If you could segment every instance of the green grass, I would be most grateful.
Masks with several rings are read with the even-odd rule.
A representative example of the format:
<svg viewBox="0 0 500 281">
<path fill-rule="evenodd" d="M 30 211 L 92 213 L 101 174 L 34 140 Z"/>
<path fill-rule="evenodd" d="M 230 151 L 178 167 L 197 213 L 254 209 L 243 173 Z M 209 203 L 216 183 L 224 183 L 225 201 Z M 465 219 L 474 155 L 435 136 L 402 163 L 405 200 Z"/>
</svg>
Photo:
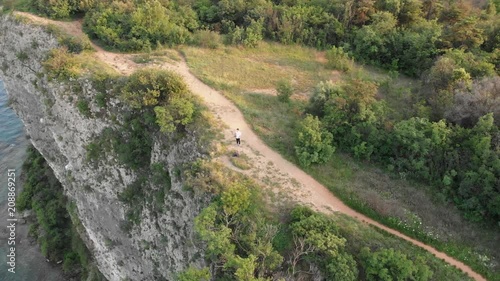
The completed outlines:
<svg viewBox="0 0 500 281">
<path fill-rule="evenodd" d="M 464 220 L 456 209 L 437 197 L 427 187 L 401 179 L 397 176 L 381 170 L 372 164 L 361 163 L 342 153 L 337 153 L 330 162 L 319 166 L 314 166 L 306 171 L 328 188 L 348 205 L 372 218 L 429 244 L 464 262 L 490 280 L 500 280 L 499 266 L 487 259 L 500 260 L 500 253 L 494 251 L 500 247 L 498 243 L 498 229 L 490 229 Z M 311 49 L 294 46 L 284 46 L 273 43 L 262 43 L 257 49 L 242 49 L 234 47 L 225 47 L 217 50 L 186 47 L 183 51 L 192 72 L 203 81 L 219 90 L 237 105 L 252 128 L 267 144 L 287 159 L 297 164 L 294 152 L 294 124 L 301 118 L 301 114 L 306 103 L 305 99 L 292 99 L 290 104 L 279 102 L 276 96 L 257 93 L 256 89 L 272 89 L 280 79 L 290 79 L 298 91 L 309 93 L 317 82 L 332 76 L 330 71 L 325 69 L 320 53 Z M 388 72 L 366 67 L 357 66 L 349 75 L 385 84 L 380 91 L 380 98 L 384 98 L 392 110 L 393 117 L 397 119 L 402 118 L 412 113 L 411 92 L 419 86 L 413 80 Z M 348 75 L 340 73 L 340 79 L 345 79 Z"/>
<path fill-rule="evenodd" d="M 4 6 L 2 12 L 9 12 L 14 10 L 15 11 L 31 12 L 35 11 L 31 3 L 31 0 L 5 0 L 0 2 L 0 6 Z"/>
<path fill-rule="evenodd" d="M 423 256 L 427 264 L 433 272 L 433 276 L 431 280 L 473 280 L 462 272 L 453 267 L 451 267 L 445 262 L 437 258 L 425 250 L 416 247 L 410 243 L 378 229 L 359 222 L 359 221 L 342 214 L 335 214 L 330 216 L 336 223 L 339 227 L 339 233 L 347 239 L 346 247 L 350 253 L 354 254 L 355 258 L 359 259 L 359 253 L 363 247 L 368 247 L 372 249 L 391 248 L 400 251 L 406 255 L 409 259 L 413 259 L 417 256 Z"/>
</svg>

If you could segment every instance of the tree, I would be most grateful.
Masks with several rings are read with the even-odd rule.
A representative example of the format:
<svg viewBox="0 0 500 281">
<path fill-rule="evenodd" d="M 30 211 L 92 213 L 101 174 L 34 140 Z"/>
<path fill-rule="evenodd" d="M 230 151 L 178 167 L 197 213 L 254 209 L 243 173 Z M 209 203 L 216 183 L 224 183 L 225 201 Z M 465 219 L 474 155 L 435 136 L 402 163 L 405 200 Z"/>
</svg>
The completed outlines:
<svg viewBox="0 0 500 281">
<path fill-rule="evenodd" d="M 372 281 L 413 280 L 427 281 L 432 275 L 429 268 L 423 261 L 421 258 L 417 258 L 418 266 L 404 254 L 391 248 L 389 249 L 382 249 L 373 253 L 366 247 L 361 250 L 361 257 L 367 280 Z"/>
<path fill-rule="evenodd" d="M 496 77 L 485 78 L 478 81 L 474 81 L 469 89 L 458 89 L 454 94 L 453 103 L 447 109 L 444 115 L 448 121 L 469 128 L 473 127 L 478 122 L 479 118 L 489 113 L 493 113 L 494 119 L 497 126 L 500 126 L 500 77 L 496 76 Z"/>
<path fill-rule="evenodd" d="M 402 1 L 400 0 L 380 0 L 382 1 L 377 1 L 376 4 L 377 9 L 380 10 L 387 11 L 391 13 L 395 16 L 397 16 L 400 12 L 402 5 Z"/>
<path fill-rule="evenodd" d="M 399 14 L 397 15 L 400 25 L 411 25 L 411 24 L 416 22 L 420 19 L 422 18 L 422 2 L 418 0 L 402 0 L 401 3 L 401 8 Z"/>
<path fill-rule="evenodd" d="M 463 19 L 452 25 L 450 29 L 446 32 L 444 38 L 449 42 L 450 46 L 454 48 L 471 49 L 475 49 L 482 45 L 484 41 L 483 34 L 483 30 L 477 27 L 478 18 L 473 17 L 469 17 Z"/>
<path fill-rule="evenodd" d="M 140 109 L 153 110 L 156 117 L 156 123 L 160 128 L 160 132 L 169 133 L 174 131 L 180 126 L 184 126 L 192 122 L 195 109 L 192 96 L 189 92 L 182 78 L 172 72 L 152 69 L 142 69 L 131 75 L 122 90 L 121 98 L 133 108 L 138 110 Z"/>
<path fill-rule="evenodd" d="M 277 85 L 276 89 L 277 91 L 278 100 L 282 102 L 288 102 L 290 101 L 290 97 L 293 93 L 294 89 L 289 80 L 280 80 L 277 84 Z"/>
<path fill-rule="evenodd" d="M 236 281 L 255 281 L 264 280 L 259 278 L 255 278 L 254 273 L 257 266 L 256 261 L 257 257 L 250 255 L 246 258 L 241 257 L 236 255 L 237 256 L 232 256 L 224 266 L 226 268 L 233 268 L 235 271 L 234 275 Z"/>
<path fill-rule="evenodd" d="M 443 10 L 443 6 L 440 0 L 423 0 L 422 3 L 422 9 L 424 17 L 428 20 L 436 19 L 440 17 L 441 11 Z"/>
<path fill-rule="evenodd" d="M 328 61 L 327 66 L 329 68 L 338 70 L 343 71 L 348 71 L 352 69 L 354 65 L 353 61 L 349 58 L 349 55 L 345 52 L 344 51 L 342 47 L 338 47 L 338 48 L 334 46 L 329 50 L 326 53 L 326 57 Z"/>
<path fill-rule="evenodd" d="M 319 213 L 314 213 L 309 209 L 305 207 L 298 207 L 292 211 L 290 224 L 294 238 L 299 248 L 295 250 L 294 260 L 296 264 L 302 255 L 307 255 L 309 261 L 319 264 L 322 268 L 327 280 L 341 280 L 352 281 L 357 280 L 358 273 L 354 259 L 345 249 L 346 239 L 339 235 L 337 227 L 331 219 Z"/>
<path fill-rule="evenodd" d="M 160 127 L 160 131 L 165 133 L 172 132 L 180 125 L 185 125 L 189 124 L 192 120 L 194 112 L 194 105 L 188 98 L 178 97 L 171 97 L 167 105 L 163 106 L 158 106 L 154 108 L 156 116 L 156 122 Z"/>
<path fill-rule="evenodd" d="M 213 259 L 218 260 L 222 256 L 224 259 L 233 255 L 234 254 L 235 246 L 231 241 L 232 230 L 227 226 L 217 223 L 218 209 L 216 204 L 212 204 L 205 209 L 195 218 L 195 230 L 200 236 L 202 240 L 207 242 L 207 248 L 206 246 L 207 254 Z"/>
<path fill-rule="evenodd" d="M 195 220 L 195 229 L 201 239 L 207 243 L 207 252 L 209 259 L 216 264 L 214 275 L 220 277 L 224 276 L 230 280 L 256 280 L 263 281 L 265 276 L 272 272 L 281 265 L 283 258 L 273 247 L 272 242 L 277 232 L 277 227 L 267 221 L 267 214 L 257 200 L 255 188 L 247 181 L 237 181 L 229 184 L 216 200 L 201 212 Z"/>
<path fill-rule="evenodd" d="M 314 163 L 323 163 L 329 160 L 335 149 L 331 144 L 333 137 L 331 133 L 324 131 L 321 127 L 321 123 L 317 117 L 307 114 L 303 121 L 299 124 L 299 128 L 297 134 L 297 139 L 295 149 L 300 164 L 305 167 L 309 166 Z"/>
</svg>

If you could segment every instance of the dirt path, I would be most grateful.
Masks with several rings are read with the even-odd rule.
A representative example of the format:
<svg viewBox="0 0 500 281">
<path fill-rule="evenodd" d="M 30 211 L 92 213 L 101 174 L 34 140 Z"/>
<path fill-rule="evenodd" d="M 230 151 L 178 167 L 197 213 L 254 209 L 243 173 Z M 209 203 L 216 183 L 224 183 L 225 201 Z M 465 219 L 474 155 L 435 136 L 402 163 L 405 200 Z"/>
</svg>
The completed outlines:
<svg viewBox="0 0 500 281">
<path fill-rule="evenodd" d="M 308 205 L 317 210 L 325 213 L 340 212 L 390 233 L 424 249 L 450 264 L 460 269 L 477 281 L 486 279 L 461 262 L 439 251 L 434 248 L 383 225 L 351 209 L 338 199 L 332 193 L 310 176 L 264 144 L 245 121 L 243 116 L 236 106 L 220 93 L 203 83 L 190 72 L 186 62 L 183 60 L 177 64 L 161 63 L 155 65 L 161 68 L 173 71 L 182 76 L 192 92 L 204 99 L 207 105 L 214 115 L 226 126 L 224 143 L 231 145 L 233 149 L 247 154 L 252 160 L 254 167 L 245 173 L 256 177 L 261 182 L 266 183 L 275 193 L 279 191 L 289 199 Z M 131 60 L 132 55 L 107 52 L 93 43 L 96 53 L 96 58 L 107 63 L 124 75 L 128 75 L 137 69 L 146 65 L 138 65 Z M 81 27 L 81 22 L 57 22 L 37 17 L 30 14 L 19 13 L 29 18 L 35 22 L 45 24 L 50 23 L 60 27 L 65 31 L 76 36 L 84 36 Z M 242 147 L 234 146 L 233 132 L 237 127 L 242 131 Z M 219 159 L 225 164 L 231 166 L 230 162 L 225 159 Z"/>
</svg>

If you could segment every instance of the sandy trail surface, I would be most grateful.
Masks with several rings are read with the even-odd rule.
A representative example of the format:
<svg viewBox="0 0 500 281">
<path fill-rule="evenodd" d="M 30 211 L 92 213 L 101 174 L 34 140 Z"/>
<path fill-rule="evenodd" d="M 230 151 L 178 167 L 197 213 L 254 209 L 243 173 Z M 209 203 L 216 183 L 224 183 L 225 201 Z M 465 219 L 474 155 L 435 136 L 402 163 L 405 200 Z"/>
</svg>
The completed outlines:
<svg viewBox="0 0 500 281">
<path fill-rule="evenodd" d="M 185 59 L 174 64 L 164 62 L 152 64 L 157 67 L 173 71 L 182 76 L 192 92 L 202 98 L 210 110 L 225 127 L 224 132 L 225 137 L 223 141 L 236 151 L 243 153 L 249 156 L 253 165 L 252 169 L 243 172 L 269 187 L 276 194 L 283 196 L 283 200 L 288 200 L 307 205 L 318 211 L 325 213 L 339 212 L 376 227 L 394 235 L 424 249 L 450 264 L 460 269 L 477 281 L 486 279 L 461 262 L 439 251 L 434 248 L 379 223 L 355 211 L 347 206 L 322 185 L 299 168 L 268 147 L 252 130 L 237 107 L 219 92 L 205 84 L 191 73 Z M 129 75 L 137 69 L 142 67 L 151 66 L 151 64 L 137 64 L 132 61 L 133 54 L 119 54 L 106 51 L 93 43 L 96 58 L 105 62 L 124 75 Z M 36 23 L 56 25 L 68 33 L 75 36 L 84 36 L 81 26 L 81 21 L 66 22 L 54 21 L 39 17 L 26 13 L 17 13 L 30 19 Z M 235 146 L 234 133 L 237 127 L 242 131 L 242 146 Z M 227 159 L 219 159 L 232 169 L 239 170 Z"/>
</svg>

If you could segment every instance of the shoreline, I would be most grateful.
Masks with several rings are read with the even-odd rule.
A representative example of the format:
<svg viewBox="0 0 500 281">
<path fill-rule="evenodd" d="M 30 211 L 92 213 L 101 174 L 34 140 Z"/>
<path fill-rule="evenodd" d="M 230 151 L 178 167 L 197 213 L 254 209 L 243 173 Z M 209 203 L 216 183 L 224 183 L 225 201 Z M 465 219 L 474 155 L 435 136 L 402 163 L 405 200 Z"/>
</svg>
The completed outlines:
<svg viewBox="0 0 500 281">
<path fill-rule="evenodd" d="M 60 265 L 55 265 L 46 261 L 46 258 L 42 255 L 41 250 L 38 244 L 33 238 L 28 235 L 29 231 L 30 223 L 29 219 L 22 218 L 18 212 L 15 232 L 16 234 L 16 258 L 15 273 L 8 272 L 7 257 L 8 240 L 9 230 L 5 227 L 0 227 L 0 261 L 2 265 L 0 268 L 0 280 L 11 281 L 38 280 L 36 281 L 63 281 L 68 280 L 64 276 Z M 4 202 L 0 204 L 0 224 L 7 226 L 7 204 Z"/>
</svg>

